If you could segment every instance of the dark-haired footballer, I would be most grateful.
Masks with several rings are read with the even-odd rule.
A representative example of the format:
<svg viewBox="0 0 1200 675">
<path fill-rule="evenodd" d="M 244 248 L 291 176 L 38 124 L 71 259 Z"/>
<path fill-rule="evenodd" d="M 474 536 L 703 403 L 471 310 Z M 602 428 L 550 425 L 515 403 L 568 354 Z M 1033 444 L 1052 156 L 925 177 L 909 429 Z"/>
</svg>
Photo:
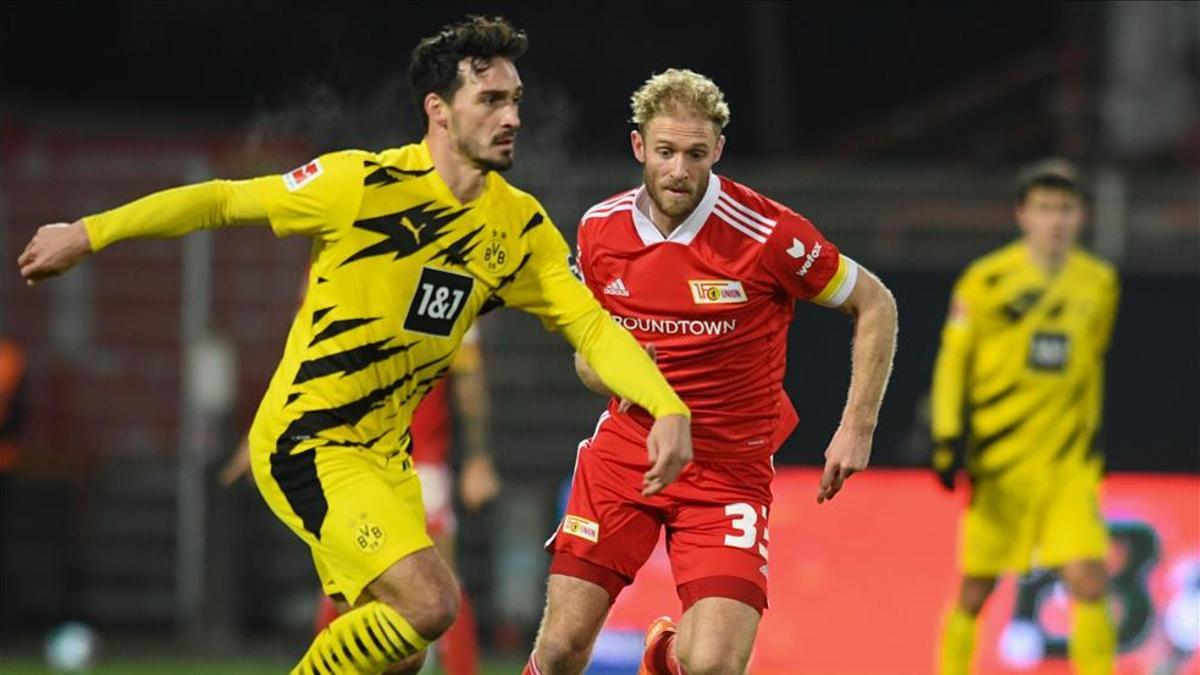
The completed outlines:
<svg viewBox="0 0 1200 675">
<path fill-rule="evenodd" d="M 472 17 L 421 41 L 412 53 L 409 76 L 427 130 L 423 142 L 381 152 L 345 151 L 324 155 L 289 173 L 241 181 L 220 180 L 164 191 L 102 214 L 40 228 L 19 258 L 22 275 L 30 282 L 64 272 L 91 253 L 129 238 L 181 236 L 196 229 L 267 222 L 278 236 L 301 234 L 313 238 L 309 287 L 250 433 L 251 464 L 256 483 L 273 512 L 310 547 L 324 590 L 349 610 L 315 638 L 294 673 L 416 673 L 427 646 L 455 621 L 459 593 L 457 583 L 426 532 L 420 485 L 411 460 L 411 418 L 420 400 L 449 369 L 465 333 L 479 314 L 508 304 L 538 316 L 549 329 L 560 331 L 613 391 L 647 409 L 657 419 L 646 443 L 653 466 L 645 475 L 649 492 L 663 490 L 691 458 L 690 412 L 639 345 L 613 321 L 571 271 L 567 244 L 535 198 L 511 186 L 497 173 L 513 166 L 522 84 L 514 63 L 526 50 L 527 37 L 504 19 Z"/>
<path fill-rule="evenodd" d="M 962 580 L 959 595 L 948 613 L 942 636 L 939 672 L 945 675 L 964 675 L 969 671 L 977 618 L 1001 573 L 1025 573 L 1032 566 L 1058 570 L 1072 600 L 1069 654 L 1078 674 L 1099 675 L 1113 672 L 1117 639 L 1107 603 L 1107 531 L 1098 503 L 1103 460 L 1094 441 L 1101 424 L 1105 358 L 1116 313 L 1119 280 L 1112 266 L 1076 247 L 1085 216 L 1084 196 L 1073 179 L 1059 170 L 1034 170 L 1020 182 L 1015 215 L 1023 236 L 1016 241 L 973 262 L 956 282 L 933 377 L 932 424 L 935 444 L 934 467 L 946 489 L 954 490 L 957 468 L 964 463 L 971 478 L 971 500 L 962 518 L 959 543 Z"/>
</svg>

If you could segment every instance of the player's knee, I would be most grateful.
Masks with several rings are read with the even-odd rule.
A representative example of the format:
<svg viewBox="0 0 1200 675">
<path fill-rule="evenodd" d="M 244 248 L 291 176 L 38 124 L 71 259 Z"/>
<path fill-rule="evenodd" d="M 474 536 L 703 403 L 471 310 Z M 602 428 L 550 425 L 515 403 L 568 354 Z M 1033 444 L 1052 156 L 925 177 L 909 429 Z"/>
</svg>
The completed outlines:
<svg viewBox="0 0 1200 675">
<path fill-rule="evenodd" d="M 426 659 L 427 651 L 421 651 L 409 657 L 398 663 L 393 664 L 383 671 L 383 675 L 415 675 L 421 671 Z"/>
<path fill-rule="evenodd" d="M 536 649 L 536 654 L 538 662 L 543 668 L 551 672 L 572 672 L 583 667 L 587 662 L 590 655 L 591 641 L 584 635 L 570 632 L 562 633 L 544 632 L 538 638 Z"/>
<path fill-rule="evenodd" d="M 694 642 L 687 648 L 680 651 L 678 641 L 676 655 L 684 671 L 689 675 L 744 675 L 745 664 L 734 649 L 722 649 L 714 642 L 699 644 Z"/>
<path fill-rule="evenodd" d="M 418 601 L 406 603 L 406 611 L 402 613 L 420 635 L 432 641 L 445 633 L 458 617 L 460 595 L 456 584 L 453 584 L 439 592 L 431 592 L 422 594 Z"/>
<path fill-rule="evenodd" d="M 972 616 L 976 616 L 981 612 L 995 585 L 995 579 L 974 577 L 967 577 L 962 580 L 958 604 L 961 610 Z"/>
<path fill-rule="evenodd" d="M 1074 600 L 1087 603 L 1100 602 L 1106 598 L 1108 585 L 1106 576 L 1101 574 L 1085 575 L 1071 579 L 1066 583 L 1068 592 Z"/>
<path fill-rule="evenodd" d="M 1098 602 L 1106 598 L 1108 589 L 1108 576 L 1106 567 L 1104 562 L 1099 560 L 1086 560 L 1065 565 L 1061 571 L 1061 577 L 1070 596 L 1077 601 L 1091 603 Z"/>
</svg>

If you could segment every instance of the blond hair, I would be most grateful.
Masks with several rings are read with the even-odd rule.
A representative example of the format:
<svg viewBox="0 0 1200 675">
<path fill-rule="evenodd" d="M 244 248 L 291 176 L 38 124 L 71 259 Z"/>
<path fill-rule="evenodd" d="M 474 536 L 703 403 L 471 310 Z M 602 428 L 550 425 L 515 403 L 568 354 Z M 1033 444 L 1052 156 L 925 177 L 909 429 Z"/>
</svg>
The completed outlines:
<svg viewBox="0 0 1200 675">
<path fill-rule="evenodd" d="M 674 111 L 685 111 L 709 120 L 716 126 L 718 133 L 730 122 L 730 109 L 720 88 L 709 78 L 690 70 L 672 68 L 652 76 L 631 96 L 632 117 L 631 121 L 643 130 L 648 122 L 658 115 Z"/>
</svg>

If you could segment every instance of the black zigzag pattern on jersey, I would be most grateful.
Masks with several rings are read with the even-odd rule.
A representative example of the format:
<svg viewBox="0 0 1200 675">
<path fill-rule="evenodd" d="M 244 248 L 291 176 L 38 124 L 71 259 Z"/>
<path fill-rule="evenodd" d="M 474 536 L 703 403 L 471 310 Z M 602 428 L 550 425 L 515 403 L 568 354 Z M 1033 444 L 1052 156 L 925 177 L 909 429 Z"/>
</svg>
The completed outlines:
<svg viewBox="0 0 1200 675">
<path fill-rule="evenodd" d="M 1054 396 L 1054 392 L 1049 392 L 1025 410 L 1016 415 L 1012 423 L 988 436 L 984 437 L 975 437 L 970 445 L 970 450 L 977 456 L 985 452 L 996 443 L 1010 436 L 1022 428 L 1035 411 L 1041 410 Z M 1005 464 L 994 468 L 975 478 L 989 478 L 1003 474 L 1023 458 L 1019 454 Z M 1077 404 L 1083 390 L 1083 386 L 1077 386 L 1069 398 L 1067 403 L 1055 418 L 1061 418 L 1073 406 Z"/>
<path fill-rule="evenodd" d="M 445 366 L 434 373 L 432 376 L 419 380 L 409 395 L 402 400 L 401 405 L 405 405 L 418 396 L 422 397 L 430 391 L 436 383 L 450 371 L 449 366 Z"/>
<path fill-rule="evenodd" d="M 1044 294 L 1044 289 L 1030 289 L 1023 292 L 1001 308 L 1005 317 L 1011 322 L 1015 323 L 1021 320 L 1038 302 Z"/>
<path fill-rule="evenodd" d="M 271 476 L 279 486 L 293 512 L 299 516 L 306 530 L 310 532 L 319 540 L 321 527 L 328 511 L 328 504 L 317 473 L 315 462 L 316 454 L 314 450 L 293 455 L 285 453 L 273 453 L 270 457 L 270 466 Z"/>
<path fill-rule="evenodd" d="M 518 274 L 529 262 L 533 253 L 526 253 L 521 262 L 513 272 L 501 278 L 498 282 L 496 286 L 491 289 L 491 294 L 483 303 L 478 314 L 480 316 L 499 308 L 505 306 L 505 301 L 499 297 L 499 292 L 505 287 L 514 282 Z"/>
<path fill-rule="evenodd" d="M 389 434 L 393 430 L 389 430 L 375 437 L 362 442 L 348 441 L 330 441 L 318 447 L 353 447 L 365 449 L 369 449 Z"/>
<path fill-rule="evenodd" d="M 331 311 L 336 308 L 336 305 L 329 307 L 318 309 L 313 312 L 312 317 L 311 323 L 314 325 L 320 321 L 325 316 Z"/>
<path fill-rule="evenodd" d="M 332 354 L 302 362 L 292 385 L 297 385 L 321 377 L 335 373 L 341 372 L 343 377 L 365 369 L 371 365 L 387 359 L 394 355 L 409 350 L 416 342 L 390 347 L 386 346 L 394 337 L 370 343 Z"/>
<path fill-rule="evenodd" d="M 432 200 L 398 212 L 355 222 L 353 227 L 385 235 L 385 239 L 355 253 L 341 263 L 340 267 L 368 257 L 390 254 L 397 260 L 411 255 L 431 244 L 444 234 L 449 224 L 470 210 L 470 207 L 455 210 L 445 206 L 435 206 Z"/>
<path fill-rule="evenodd" d="M 443 259 L 448 265 L 465 267 L 469 255 L 479 246 L 475 239 L 483 230 L 485 226 L 480 226 L 450 244 L 443 250 L 433 256 L 431 260 Z"/>
<path fill-rule="evenodd" d="M 1014 393 L 1019 388 L 1019 382 L 1014 382 L 1000 391 L 985 399 L 977 403 L 972 404 L 970 407 L 973 413 L 979 412 L 996 404 L 1006 399 Z"/>
<path fill-rule="evenodd" d="M 539 212 L 533 215 L 530 220 L 526 223 L 519 236 L 523 236 L 538 226 L 545 222 L 545 217 Z"/>
<path fill-rule="evenodd" d="M 375 167 L 364 179 L 364 185 L 388 185 L 424 176 L 432 172 L 435 167 L 429 167 L 424 169 L 408 170 L 386 166 L 364 159 L 364 167 L 369 169 Z"/>
<path fill-rule="evenodd" d="M 291 422 L 276 441 L 276 453 L 287 454 L 302 442 L 310 439 L 323 431 L 342 426 L 355 426 L 369 413 L 380 406 L 386 398 L 414 379 L 419 371 L 440 364 L 452 356 L 454 351 L 415 367 L 403 376 L 388 384 L 378 388 L 355 400 L 337 407 L 307 411 Z"/>
<path fill-rule="evenodd" d="M 311 347 L 321 342 L 347 332 L 354 329 L 377 321 L 381 317 L 367 317 L 365 318 L 358 318 L 338 320 L 333 322 L 314 337 L 307 346 Z"/>
</svg>

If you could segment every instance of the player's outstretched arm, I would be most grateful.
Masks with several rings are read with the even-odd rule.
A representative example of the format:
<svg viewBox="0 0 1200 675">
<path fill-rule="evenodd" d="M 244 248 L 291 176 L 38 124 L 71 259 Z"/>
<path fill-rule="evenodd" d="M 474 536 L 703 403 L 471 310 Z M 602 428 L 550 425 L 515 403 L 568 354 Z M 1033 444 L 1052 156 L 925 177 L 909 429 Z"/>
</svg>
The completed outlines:
<svg viewBox="0 0 1200 675">
<path fill-rule="evenodd" d="M 872 439 L 884 393 L 891 373 L 897 330 L 897 308 L 893 296 L 878 278 L 864 268 L 860 268 L 855 286 L 839 309 L 852 316 L 855 322 L 852 352 L 852 366 L 850 390 L 840 424 L 825 453 L 826 462 L 817 497 L 818 504 L 830 500 L 841 490 L 846 479 L 867 467 L 870 458 Z"/>
<path fill-rule="evenodd" d="M 81 219 L 69 224 L 61 223 L 41 226 L 18 258 L 21 276 L 31 283 L 66 272 L 92 253 L 123 239 L 181 236 L 197 229 L 266 222 L 267 214 L 253 194 L 255 181 L 214 181 L 162 191 L 110 211 Z"/>
</svg>

